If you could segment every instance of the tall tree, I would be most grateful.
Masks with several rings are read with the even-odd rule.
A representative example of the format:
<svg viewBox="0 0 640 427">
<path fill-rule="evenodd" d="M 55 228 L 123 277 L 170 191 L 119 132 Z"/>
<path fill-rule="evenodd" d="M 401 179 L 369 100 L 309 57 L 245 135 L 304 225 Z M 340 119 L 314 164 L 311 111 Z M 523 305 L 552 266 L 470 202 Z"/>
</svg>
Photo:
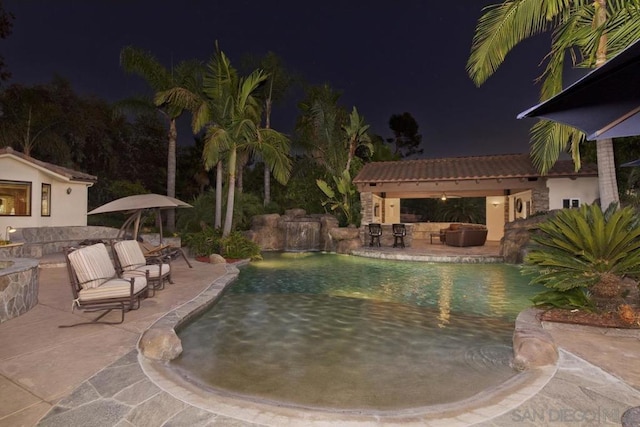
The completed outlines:
<svg viewBox="0 0 640 427">
<path fill-rule="evenodd" d="M 342 214 L 341 223 L 357 225 L 359 216 L 357 193 L 351 178 L 356 173 L 361 162 L 354 166 L 353 161 L 360 147 L 365 148 L 367 157 L 373 156 L 373 145 L 367 132 L 369 128 L 354 106 L 351 114 L 347 115 L 345 110 L 338 105 L 339 93 L 335 92 L 327 85 L 312 87 L 308 89 L 306 98 L 298 105 L 301 112 L 296 125 L 296 131 L 307 153 L 315 162 L 323 167 L 332 180 L 333 184 L 324 179 L 316 179 L 316 184 L 328 199 L 322 205 Z"/>
<path fill-rule="evenodd" d="M 1 101 L 3 114 L 0 118 L 2 125 L 0 132 L 1 145 L 5 146 L 14 145 L 26 155 L 30 157 L 36 145 L 45 140 L 52 144 L 63 144 L 61 136 L 58 132 L 54 132 L 54 128 L 61 123 L 65 112 L 60 108 L 60 104 L 54 98 L 51 88 L 46 85 L 40 85 L 29 87 L 18 85 L 12 85 L 3 92 Z"/>
<path fill-rule="evenodd" d="M 208 65 L 203 80 L 203 91 L 204 97 L 183 88 L 179 88 L 159 93 L 155 102 L 174 104 L 190 109 L 193 113 L 192 125 L 195 132 L 205 129 L 203 158 L 206 168 L 212 168 L 223 158 L 222 154 L 226 152 L 227 172 L 227 202 L 223 230 L 223 236 L 229 235 L 232 229 L 235 194 L 235 186 L 238 152 L 259 153 L 265 160 L 265 164 L 271 168 L 275 179 L 285 184 L 291 173 L 291 162 L 289 158 L 289 140 L 282 134 L 272 129 L 264 129 L 259 126 L 261 110 L 259 101 L 254 97 L 257 87 L 266 80 L 266 76 L 261 70 L 257 70 L 245 77 L 239 77 L 225 54 L 218 50 Z"/>
<path fill-rule="evenodd" d="M 419 125 L 413 116 L 407 112 L 403 112 L 405 113 L 392 115 L 389 121 L 389 126 L 394 134 L 394 138 L 387 139 L 387 142 L 395 144 L 395 149 L 394 154 L 398 156 L 406 158 L 416 154 L 422 154 L 424 150 L 420 146 L 422 139 L 422 135 L 418 133 Z"/>
<path fill-rule="evenodd" d="M 480 85 L 496 71 L 512 48 L 525 39 L 544 32 L 551 32 L 551 50 L 546 57 L 547 65 L 540 79 L 542 83 L 540 100 L 544 101 L 562 90 L 562 75 L 566 57 L 570 57 L 574 65 L 585 67 L 599 66 L 606 61 L 607 55 L 613 55 L 640 37 L 640 0 L 552 0 L 548 1 L 532 0 L 509 0 L 499 4 L 488 6 L 478 22 L 467 67 L 469 75 L 476 84 Z M 561 152 L 570 150 L 577 170 L 580 166 L 580 143 L 585 140 L 584 134 L 576 129 L 552 121 L 542 120 L 534 125 L 531 132 L 531 152 L 534 163 L 542 173 L 546 173 L 556 162 Z M 612 140 L 597 140 L 598 163 L 601 204 L 603 209 L 619 199 L 616 179 Z"/>
<path fill-rule="evenodd" d="M 167 69 L 150 53 L 134 47 L 129 46 L 122 49 L 120 56 L 120 64 L 126 72 L 136 74 L 143 78 L 149 85 L 155 94 L 174 88 L 181 87 L 195 88 L 197 83 L 202 64 L 196 61 L 183 61 L 175 67 Z M 167 182 L 166 192 L 168 196 L 175 197 L 176 168 L 176 152 L 177 132 L 176 121 L 183 113 L 185 109 L 176 105 L 164 103 L 157 106 L 159 112 L 166 118 L 168 125 Z M 175 209 L 167 210 L 166 229 L 170 231 L 175 231 Z M 151 100 L 149 103 L 131 103 L 131 105 L 156 107 Z"/>
<path fill-rule="evenodd" d="M 251 60 L 247 61 L 253 64 L 250 68 L 261 68 L 268 76 L 265 84 L 260 86 L 258 90 L 258 95 L 263 101 L 264 106 L 263 111 L 263 121 L 265 129 L 271 129 L 271 119 L 273 104 L 282 100 L 295 81 L 293 75 L 287 71 L 281 59 L 273 52 L 269 51 L 260 61 Z M 264 172 L 264 196 L 263 203 L 266 207 L 271 201 L 271 169 L 265 165 Z"/>
<path fill-rule="evenodd" d="M 297 141 L 301 148 L 317 163 L 325 168 L 329 174 L 336 176 L 341 174 L 344 169 L 346 159 L 345 155 L 342 125 L 348 121 L 348 112 L 337 104 L 342 93 L 334 91 L 329 85 L 325 84 L 320 86 L 311 86 L 306 89 L 306 97 L 298 105 L 300 112 L 296 124 Z"/>
</svg>

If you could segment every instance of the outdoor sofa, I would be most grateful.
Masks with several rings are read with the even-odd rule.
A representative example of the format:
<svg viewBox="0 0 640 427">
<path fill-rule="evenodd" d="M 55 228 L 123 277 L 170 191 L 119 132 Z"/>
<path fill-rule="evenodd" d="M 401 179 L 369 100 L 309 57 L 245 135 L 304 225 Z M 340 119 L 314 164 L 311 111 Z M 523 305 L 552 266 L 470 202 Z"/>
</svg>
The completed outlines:
<svg viewBox="0 0 640 427">
<path fill-rule="evenodd" d="M 488 231 L 485 225 L 477 224 L 459 224 L 455 223 L 446 228 L 440 230 L 440 237 L 447 245 L 459 247 L 474 246 L 483 246 L 486 241 Z"/>
</svg>

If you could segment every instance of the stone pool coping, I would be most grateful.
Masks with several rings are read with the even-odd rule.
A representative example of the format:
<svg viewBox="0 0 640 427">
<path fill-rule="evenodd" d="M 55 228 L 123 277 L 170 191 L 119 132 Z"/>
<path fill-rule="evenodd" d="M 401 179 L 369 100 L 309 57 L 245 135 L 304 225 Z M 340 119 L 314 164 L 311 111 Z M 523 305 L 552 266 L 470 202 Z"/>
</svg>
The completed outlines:
<svg viewBox="0 0 640 427">
<path fill-rule="evenodd" d="M 224 416 L 258 424 L 283 426 L 298 425 L 302 422 L 306 425 L 324 425 L 336 423 L 342 426 L 357 426 L 381 423 L 388 425 L 423 425 L 427 424 L 466 425 L 487 421 L 514 409 L 539 392 L 554 376 L 557 370 L 557 364 L 533 368 L 520 372 L 505 382 L 469 398 L 451 403 L 393 411 L 358 411 L 328 410 L 269 404 L 259 400 L 239 397 L 213 390 L 205 389 L 183 377 L 170 367 L 168 362 L 153 360 L 144 356 L 140 345 L 143 335 L 138 343 L 138 362 L 147 377 L 158 387 L 176 399 L 192 406 Z M 181 326 L 215 303 L 225 290 L 239 275 L 238 267 L 247 263 L 242 262 L 226 266 L 226 274 L 216 280 L 195 298 L 163 316 L 148 329 L 162 332 L 170 335 L 179 330 Z"/>
<path fill-rule="evenodd" d="M 9 265 L 3 268 L 0 271 L 2 275 L 11 274 L 28 270 L 35 267 L 38 267 L 39 263 L 38 259 L 26 258 L 0 258 L 0 265 L 10 263 Z"/>
</svg>

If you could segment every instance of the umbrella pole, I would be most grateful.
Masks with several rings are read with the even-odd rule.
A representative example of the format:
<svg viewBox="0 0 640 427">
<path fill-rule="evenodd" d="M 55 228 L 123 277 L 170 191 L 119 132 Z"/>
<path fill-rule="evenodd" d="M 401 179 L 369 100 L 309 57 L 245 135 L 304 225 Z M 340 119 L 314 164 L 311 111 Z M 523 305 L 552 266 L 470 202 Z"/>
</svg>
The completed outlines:
<svg viewBox="0 0 640 427">
<path fill-rule="evenodd" d="M 123 238 L 125 238 L 127 230 L 131 225 L 134 220 L 135 220 L 137 213 L 133 213 L 133 214 L 129 216 L 123 224 L 120 229 L 117 237 L 118 239 Z"/>
<path fill-rule="evenodd" d="M 161 210 L 158 208 L 156 212 L 157 212 L 157 217 L 159 225 L 159 243 L 161 247 L 163 243 L 163 228 L 162 221 Z"/>
<path fill-rule="evenodd" d="M 137 241 L 139 232 L 140 221 L 142 212 L 142 209 L 141 209 L 139 210 L 138 210 L 136 215 L 135 217 L 134 232 L 133 239 Z"/>
</svg>

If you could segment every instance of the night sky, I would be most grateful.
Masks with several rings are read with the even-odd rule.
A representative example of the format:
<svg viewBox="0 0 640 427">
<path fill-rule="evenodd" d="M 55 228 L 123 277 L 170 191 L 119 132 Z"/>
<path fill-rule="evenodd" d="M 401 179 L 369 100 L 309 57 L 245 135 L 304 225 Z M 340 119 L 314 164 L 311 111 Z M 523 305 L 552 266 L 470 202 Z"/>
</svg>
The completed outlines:
<svg viewBox="0 0 640 427">
<path fill-rule="evenodd" d="M 402 0 L 248 1 L 143 1 L 4 0 L 4 8 L 15 15 L 13 34 L 0 42 L 0 48 L 13 77 L 8 83 L 36 84 L 50 82 L 55 73 L 70 80 L 75 91 L 82 95 L 96 95 L 111 102 L 149 91 L 142 78 L 125 74 L 119 66 L 119 53 L 122 47 L 131 45 L 150 51 L 166 66 L 187 59 L 209 60 L 214 51 L 214 42 L 218 40 L 221 48 L 238 67 L 244 54 L 262 55 L 271 50 L 283 59 L 288 69 L 302 74 L 312 85 L 326 83 L 343 93 L 340 103 L 349 111 L 355 105 L 374 131 L 386 139 L 392 135 L 387 123 L 392 114 L 411 113 L 419 124 L 426 157 L 458 156 L 528 152 L 529 130 L 534 121 L 515 119 L 518 113 L 537 103 L 539 88 L 533 81 L 542 71 L 539 65 L 548 48 L 548 40 L 543 37 L 527 41 L 516 48 L 495 75 L 479 89 L 475 87 L 465 70 L 476 22 L 484 6 L 498 2 L 483 0 L 415 1 Z M 293 93 L 288 103 L 275 107 L 271 126 L 285 133 L 291 134 L 297 111 Z M 193 136 L 183 127 L 178 143 L 189 144 Z"/>
</svg>

